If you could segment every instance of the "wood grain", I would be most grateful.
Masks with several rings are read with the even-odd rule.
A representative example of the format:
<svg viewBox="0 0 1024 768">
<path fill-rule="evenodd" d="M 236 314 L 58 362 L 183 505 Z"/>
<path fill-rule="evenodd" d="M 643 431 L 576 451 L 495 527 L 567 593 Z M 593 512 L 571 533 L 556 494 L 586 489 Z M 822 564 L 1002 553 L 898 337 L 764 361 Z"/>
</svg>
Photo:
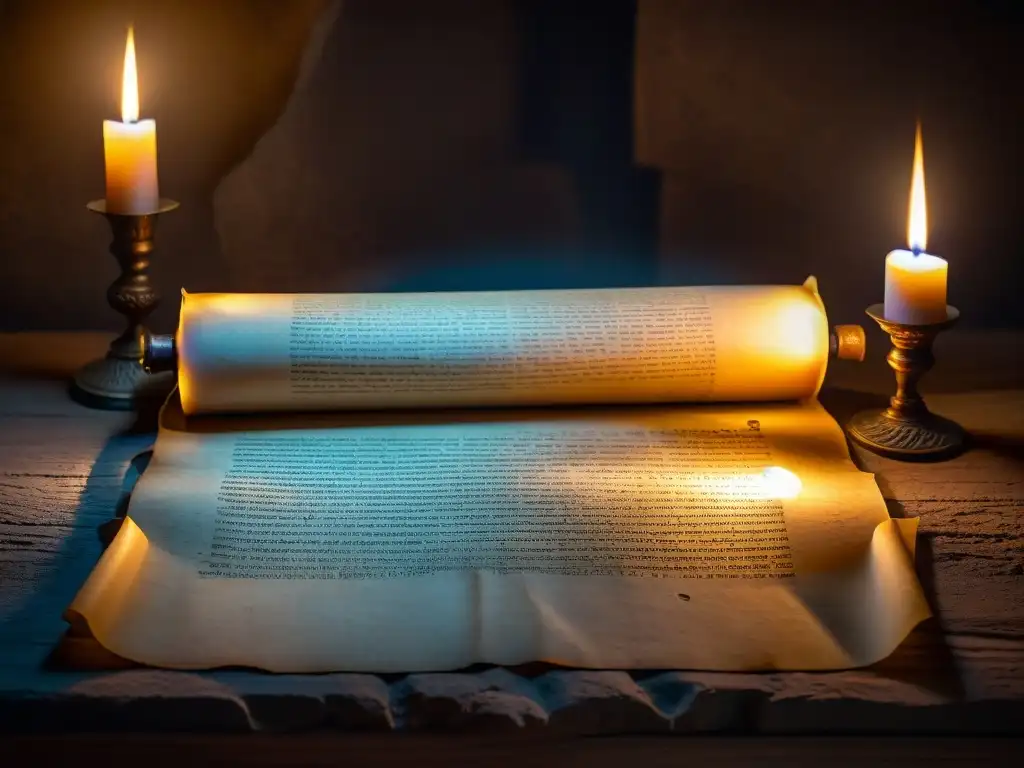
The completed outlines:
<svg viewBox="0 0 1024 768">
<path fill-rule="evenodd" d="M 918 569 L 937 616 L 918 627 L 892 656 L 871 668 L 831 673 L 741 674 L 686 673 L 684 678 L 721 694 L 754 693 L 765 696 L 774 707 L 759 720 L 759 730 L 789 732 L 796 721 L 806 731 L 835 730 L 837 719 L 849 716 L 841 705 L 889 705 L 912 726 L 917 713 L 924 717 L 938 705 L 954 708 L 993 705 L 995 716 L 1022 711 L 1024 689 L 1024 384 L 1001 368 L 987 379 L 983 367 L 1000 358 L 976 353 L 992 349 L 992 336 L 963 333 L 945 348 L 941 365 L 969 389 L 954 391 L 942 385 L 927 400 L 933 409 L 961 422 L 973 436 L 972 449 L 962 457 L 940 464 L 904 464 L 857 450 L 853 456 L 863 469 L 873 472 L 894 516 L 919 517 Z M 137 474 L 131 460 L 153 442 L 153 422 L 147 417 L 90 410 L 69 401 L 65 382 L 74 366 L 102 352 L 105 339 L 94 334 L 0 335 L 0 690 L 53 689 L 44 664 L 66 629 L 61 614 L 101 554 L 100 527 L 118 513 Z M 840 421 L 864 406 L 881 403 L 891 383 L 884 367 L 835 368 L 821 399 Z M 998 336 L 999 346 L 1022 347 L 1023 333 Z"/>
</svg>

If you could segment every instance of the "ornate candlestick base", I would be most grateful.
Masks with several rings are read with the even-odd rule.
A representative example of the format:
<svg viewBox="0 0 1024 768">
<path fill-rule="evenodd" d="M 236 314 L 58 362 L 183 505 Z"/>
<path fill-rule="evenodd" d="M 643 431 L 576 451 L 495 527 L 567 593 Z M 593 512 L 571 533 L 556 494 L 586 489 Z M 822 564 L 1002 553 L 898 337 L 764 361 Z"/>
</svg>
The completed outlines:
<svg viewBox="0 0 1024 768">
<path fill-rule="evenodd" d="M 886 410 L 859 412 L 848 424 L 847 433 L 852 440 L 875 453 L 898 460 L 934 461 L 953 457 L 964 450 L 967 437 L 965 431 L 955 422 L 931 413 L 917 389 L 918 380 L 933 366 L 932 343 L 939 332 L 952 326 L 960 318 L 956 307 L 948 306 L 946 320 L 928 324 L 904 324 L 885 319 L 883 304 L 875 304 L 865 310 L 891 338 L 893 347 L 887 356 L 887 362 L 896 374 L 897 390 Z"/>
<path fill-rule="evenodd" d="M 173 387 L 174 373 L 147 374 L 140 361 L 143 355 L 142 338 L 148 332 L 143 321 L 159 304 L 159 294 L 150 284 L 148 270 L 157 215 L 176 209 L 179 204 L 174 200 L 162 199 L 157 210 L 142 214 L 115 214 L 107 211 L 105 199 L 88 203 L 89 210 L 105 216 L 114 235 L 109 249 L 121 266 L 121 275 L 108 287 L 107 300 L 111 307 L 127 318 L 127 325 L 123 333 L 112 342 L 105 357 L 87 364 L 76 373 L 71 388 L 72 397 L 86 406 L 111 410 L 131 410 L 141 401 L 165 396 Z"/>
</svg>

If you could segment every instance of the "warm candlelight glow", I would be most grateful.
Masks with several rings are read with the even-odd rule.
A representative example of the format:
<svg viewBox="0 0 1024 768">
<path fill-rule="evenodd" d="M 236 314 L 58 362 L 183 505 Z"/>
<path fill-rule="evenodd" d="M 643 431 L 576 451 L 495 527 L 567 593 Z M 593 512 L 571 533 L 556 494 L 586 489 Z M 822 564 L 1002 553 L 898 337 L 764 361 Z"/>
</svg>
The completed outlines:
<svg viewBox="0 0 1024 768">
<path fill-rule="evenodd" d="M 793 499 L 802 491 L 802 482 L 796 474 L 784 468 L 777 466 L 770 466 L 763 471 L 762 476 L 766 493 L 769 497 L 779 499 Z"/>
<path fill-rule="evenodd" d="M 129 26 L 125 51 L 122 84 L 121 111 L 123 123 L 134 123 L 138 121 L 140 112 L 139 107 L 138 82 L 133 28 Z"/>
<path fill-rule="evenodd" d="M 922 135 L 920 122 L 917 127 L 914 156 L 908 222 L 908 245 L 914 253 L 925 252 L 927 243 L 927 230 L 928 226 L 924 172 Z"/>
</svg>

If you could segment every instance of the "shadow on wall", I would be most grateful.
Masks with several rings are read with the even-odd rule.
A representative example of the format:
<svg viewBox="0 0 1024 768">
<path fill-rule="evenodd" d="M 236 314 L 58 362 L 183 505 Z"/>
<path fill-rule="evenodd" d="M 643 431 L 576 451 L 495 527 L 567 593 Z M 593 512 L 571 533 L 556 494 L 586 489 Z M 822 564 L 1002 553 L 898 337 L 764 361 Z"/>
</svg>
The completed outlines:
<svg viewBox="0 0 1024 768">
<path fill-rule="evenodd" d="M 574 3 L 378 3 L 344 3 L 337 21 L 326 30 L 317 58 L 297 87 L 282 117 L 217 192 L 214 205 L 233 284 L 255 291 L 269 282 L 281 290 L 422 290 L 544 287 L 652 282 L 655 277 L 653 251 L 655 185 L 652 176 L 632 168 L 632 71 L 634 6 L 623 2 L 610 9 Z"/>
</svg>

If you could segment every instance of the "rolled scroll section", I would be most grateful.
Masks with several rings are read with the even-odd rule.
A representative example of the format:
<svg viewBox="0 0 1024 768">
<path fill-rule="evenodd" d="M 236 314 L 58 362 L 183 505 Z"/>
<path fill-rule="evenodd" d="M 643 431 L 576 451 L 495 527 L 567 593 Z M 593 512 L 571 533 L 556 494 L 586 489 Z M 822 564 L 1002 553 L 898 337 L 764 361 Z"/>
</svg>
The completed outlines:
<svg viewBox="0 0 1024 768">
<path fill-rule="evenodd" d="M 817 393 L 831 349 L 825 311 L 812 278 L 803 286 L 734 286 L 395 294 L 185 294 L 176 343 L 182 404 L 187 413 L 572 404 L 793 400 Z"/>
</svg>

